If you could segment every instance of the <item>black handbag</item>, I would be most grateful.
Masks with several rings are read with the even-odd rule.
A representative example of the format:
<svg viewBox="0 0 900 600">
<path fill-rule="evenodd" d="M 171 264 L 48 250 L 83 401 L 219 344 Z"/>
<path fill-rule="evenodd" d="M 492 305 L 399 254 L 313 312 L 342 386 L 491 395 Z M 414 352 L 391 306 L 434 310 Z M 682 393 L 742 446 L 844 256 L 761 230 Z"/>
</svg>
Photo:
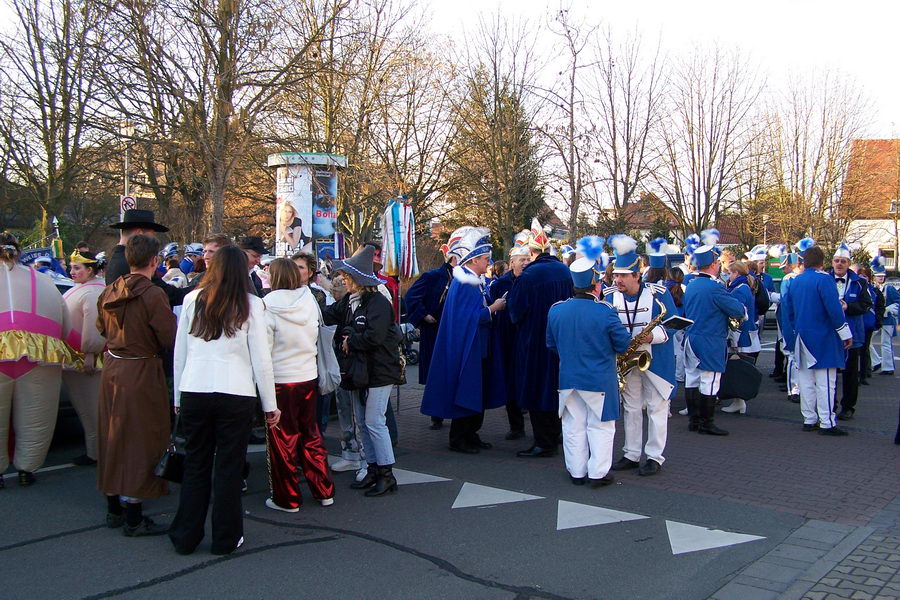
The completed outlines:
<svg viewBox="0 0 900 600">
<path fill-rule="evenodd" d="M 726 369 L 723 375 L 718 396 L 722 400 L 727 399 L 740 398 L 746 401 L 751 400 L 758 395 L 762 379 L 762 375 L 752 362 L 742 357 L 737 357 L 726 360 Z"/>
<path fill-rule="evenodd" d="M 342 366 L 341 373 L 341 387 L 346 390 L 358 390 L 367 388 L 369 383 L 369 375 L 368 370 L 367 357 L 363 354 L 352 353 L 341 362 Z"/>
<path fill-rule="evenodd" d="M 154 470 L 154 475 L 158 477 L 174 483 L 181 483 L 183 479 L 185 456 L 185 440 L 177 435 L 180 418 L 180 414 L 176 414 L 175 424 L 170 437 L 170 442 L 165 453 L 163 454 Z"/>
</svg>

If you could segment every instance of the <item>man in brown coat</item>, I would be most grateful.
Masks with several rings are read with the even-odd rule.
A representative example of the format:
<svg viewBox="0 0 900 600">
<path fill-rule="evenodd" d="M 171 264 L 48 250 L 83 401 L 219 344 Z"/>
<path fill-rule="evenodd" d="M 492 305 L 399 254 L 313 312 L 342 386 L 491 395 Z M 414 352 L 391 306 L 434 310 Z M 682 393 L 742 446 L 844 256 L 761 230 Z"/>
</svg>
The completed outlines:
<svg viewBox="0 0 900 600">
<path fill-rule="evenodd" d="M 166 482 L 152 475 L 154 468 L 167 447 L 170 430 L 168 395 L 160 352 L 173 348 L 176 331 L 176 320 L 164 291 L 150 282 L 158 265 L 160 244 L 156 239 L 146 235 L 136 235 L 127 242 L 125 253 L 131 273 L 119 277 L 106 288 L 98 299 L 98 328 L 108 345 L 102 377 L 99 405 L 98 488 L 108 497 L 107 525 L 112 528 L 123 526 L 125 536 L 159 535 L 166 532 L 166 528 L 143 516 L 141 499 L 158 497 L 168 492 Z M 119 497 L 127 503 L 123 512 Z"/>
</svg>

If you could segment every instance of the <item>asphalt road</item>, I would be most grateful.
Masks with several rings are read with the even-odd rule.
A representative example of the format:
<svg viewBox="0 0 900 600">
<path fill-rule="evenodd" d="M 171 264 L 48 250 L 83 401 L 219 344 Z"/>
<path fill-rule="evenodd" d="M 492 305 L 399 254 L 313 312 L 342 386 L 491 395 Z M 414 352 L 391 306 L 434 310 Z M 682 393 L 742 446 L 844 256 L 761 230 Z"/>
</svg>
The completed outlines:
<svg viewBox="0 0 900 600">
<path fill-rule="evenodd" d="M 371 500 L 348 488 L 352 475 L 336 473 L 336 504 L 323 508 L 309 498 L 297 515 L 274 512 L 263 505 L 268 493 L 263 452 L 251 452 L 250 490 L 244 497 L 246 545 L 227 558 L 210 555 L 207 539 L 192 557 L 177 556 L 166 538 L 129 539 L 104 526 L 105 502 L 94 486 L 94 469 L 65 466 L 81 450 L 77 422 L 64 418 L 37 485 L 21 489 L 10 476 L 0 498 L 0 594 L 4 598 L 259 598 L 290 594 L 300 597 L 391 598 L 707 598 L 744 568 L 773 549 L 811 518 L 858 525 L 898 495 L 899 454 L 891 443 L 896 420 L 897 380 L 878 376 L 863 390 L 856 419 L 848 424 L 852 436 L 841 439 L 798 433 L 798 412 L 766 377 L 763 392 L 746 416 L 721 415 L 717 423 L 733 431 L 727 439 L 688 434 L 685 417 L 672 416 L 666 465 L 657 477 L 640 478 L 633 472 L 617 475 L 616 485 L 598 490 L 570 485 L 561 457 L 529 460 L 514 457 L 529 441 L 506 442 L 503 410 L 488 413 L 483 436 L 496 446 L 474 457 L 447 452 L 445 431 L 428 431 L 428 419 L 417 412 L 421 386 L 405 385 L 399 396 L 400 443 L 396 455 L 403 483 L 398 493 Z M 145 504 L 145 510 L 165 522 L 177 505 L 177 485 L 171 496 Z M 833 476 L 825 480 L 833 494 L 814 488 L 818 463 Z M 772 354 L 764 352 L 759 363 L 764 374 L 771 370 Z M 327 446 L 336 453 L 335 426 L 326 431 Z M 619 457 L 621 422 L 615 449 Z"/>
</svg>

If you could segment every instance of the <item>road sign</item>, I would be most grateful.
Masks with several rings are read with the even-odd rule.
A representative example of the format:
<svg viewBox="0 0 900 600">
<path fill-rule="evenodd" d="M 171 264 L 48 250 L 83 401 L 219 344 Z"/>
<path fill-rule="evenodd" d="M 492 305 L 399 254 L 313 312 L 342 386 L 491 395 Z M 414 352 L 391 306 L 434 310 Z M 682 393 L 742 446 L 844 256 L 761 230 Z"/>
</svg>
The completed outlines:
<svg viewBox="0 0 900 600">
<path fill-rule="evenodd" d="M 135 209 L 136 207 L 136 201 L 135 197 L 131 196 L 120 196 L 120 211 L 123 212 L 126 210 Z"/>
</svg>

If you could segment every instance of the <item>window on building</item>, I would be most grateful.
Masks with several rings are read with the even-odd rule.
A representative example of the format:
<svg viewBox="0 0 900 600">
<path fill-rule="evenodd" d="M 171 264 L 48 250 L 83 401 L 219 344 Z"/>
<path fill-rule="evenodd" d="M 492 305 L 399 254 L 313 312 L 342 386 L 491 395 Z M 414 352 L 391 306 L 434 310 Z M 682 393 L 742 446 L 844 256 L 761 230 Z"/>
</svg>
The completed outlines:
<svg viewBox="0 0 900 600">
<path fill-rule="evenodd" d="M 900 212 L 900 200 L 894 200 L 890 201 L 889 211 L 887 212 L 894 214 Z"/>
<path fill-rule="evenodd" d="M 895 253 L 895 249 L 891 248 L 887 249 L 882 247 L 881 252 L 885 259 L 885 269 L 890 270 L 897 270 L 897 263 Z"/>
</svg>

